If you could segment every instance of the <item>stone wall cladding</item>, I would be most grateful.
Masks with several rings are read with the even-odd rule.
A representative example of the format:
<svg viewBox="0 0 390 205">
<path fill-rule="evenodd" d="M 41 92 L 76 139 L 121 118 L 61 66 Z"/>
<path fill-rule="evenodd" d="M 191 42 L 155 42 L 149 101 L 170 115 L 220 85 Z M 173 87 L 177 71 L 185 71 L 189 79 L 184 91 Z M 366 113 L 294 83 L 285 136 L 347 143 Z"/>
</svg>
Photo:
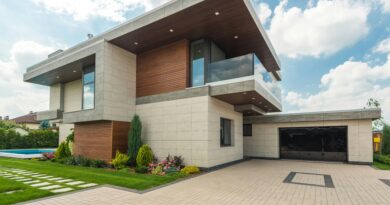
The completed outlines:
<svg viewBox="0 0 390 205">
<path fill-rule="evenodd" d="M 102 77 L 104 78 L 99 82 L 103 84 L 103 93 L 102 91 L 103 99 L 103 119 L 108 120 L 122 121 L 129 122 L 135 113 L 136 85 L 136 57 L 135 55 L 112 44 L 105 42 L 104 49 L 104 68 Z"/>
<path fill-rule="evenodd" d="M 82 108 L 82 81 L 81 79 L 79 80 L 73 81 L 65 84 L 64 87 L 64 112 L 69 112 L 80 111 Z"/>
<path fill-rule="evenodd" d="M 147 104 L 137 105 L 136 111 L 143 123 L 143 141 L 151 146 L 155 154 L 160 160 L 165 158 L 168 154 L 173 155 L 180 155 L 184 158 L 186 165 L 194 165 L 202 167 L 209 167 L 242 158 L 242 114 L 234 112 L 234 107 L 208 96 L 204 96 Z M 234 120 L 235 139 L 235 143 L 233 147 L 220 147 L 219 134 L 220 116 Z"/>
<path fill-rule="evenodd" d="M 348 162 L 355 162 L 372 163 L 372 138 L 371 133 L 372 131 L 370 118 L 363 120 L 350 120 L 334 121 L 312 122 L 279 123 L 253 124 L 252 127 L 253 137 L 244 137 L 244 155 L 254 157 L 275 158 L 279 158 L 279 128 L 284 127 L 302 127 L 325 126 L 348 126 Z"/>
</svg>

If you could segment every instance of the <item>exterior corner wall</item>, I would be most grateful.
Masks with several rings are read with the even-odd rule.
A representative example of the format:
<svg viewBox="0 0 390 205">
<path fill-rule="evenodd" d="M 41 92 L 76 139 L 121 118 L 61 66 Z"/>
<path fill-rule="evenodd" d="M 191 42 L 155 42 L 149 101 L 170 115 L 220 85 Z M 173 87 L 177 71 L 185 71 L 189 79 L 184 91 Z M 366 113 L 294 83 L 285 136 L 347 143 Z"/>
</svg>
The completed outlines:
<svg viewBox="0 0 390 205">
<path fill-rule="evenodd" d="M 348 126 L 347 135 L 347 154 L 349 162 L 372 163 L 373 159 L 372 134 L 371 122 L 370 118 L 365 120 L 340 120 L 330 121 L 308 122 L 273 123 L 252 124 L 252 137 L 244 137 L 244 155 L 254 157 L 275 158 L 279 158 L 279 128 L 288 127 L 303 127 L 326 126 Z"/>
<path fill-rule="evenodd" d="M 243 132 L 242 128 L 243 124 L 243 117 L 242 113 L 234 112 L 234 106 L 230 104 L 224 102 L 212 97 L 209 97 L 208 122 L 208 167 L 211 167 L 230 162 L 238 160 L 243 159 Z M 220 145 L 220 118 L 224 118 L 232 120 L 233 126 L 232 125 L 233 133 L 232 146 L 222 147 Z"/>
<path fill-rule="evenodd" d="M 136 89 L 136 56 L 129 52 L 110 43 L 105 42 L 104 49 L 104 64 L 103 79 L 96 82 L 104 84 L 102 91 L 103 98 L 103 119 L 109 120 L 129 122 L 135 113 Z"/>
<path fill-rule="evenodd" d="M 155 155 L 161 160 L 169 155 L 181 155 L 184 159 L 185 164 L 190 165 L 194 165 L 204 167 L 208 167 L 208 161 L 207 157 L 208 147 L 208 96 L 201 97 L 198 97 L 182 99 L 138 105 L 136 107 L 136 112 L 140 117 L 143 127 L 142 134 L 143 142 L 150 145 Z"/>
<path fill-rule="evenodd" d="M 72 133 L 72 130 L 70 129 L 74 129 L 74 124 L 69 124 L 59 123 L 59 143 L 60 143 L 66 140 L 67 136 Z"/>
</svg>

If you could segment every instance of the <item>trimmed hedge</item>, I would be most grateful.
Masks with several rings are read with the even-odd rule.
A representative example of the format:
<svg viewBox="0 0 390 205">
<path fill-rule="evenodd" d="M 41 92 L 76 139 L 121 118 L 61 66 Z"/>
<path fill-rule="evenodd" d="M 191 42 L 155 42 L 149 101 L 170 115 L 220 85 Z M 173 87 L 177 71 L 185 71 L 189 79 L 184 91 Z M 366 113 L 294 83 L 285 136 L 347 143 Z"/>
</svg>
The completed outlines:
<svg viewBox="0 0 390 205">
<path fill-rule="evenodd" d="M 54 148 L 58 146 L 58 133 L 50 130 L 34 130 L 30 131 L 28 135 L 22 136 L 13 129 L 0 128 L 0 149 L 17 149 L 40 148 Z"/>
<path fill-rule="evenodd" d="M 374 154 L 374 161 L 375 161 L 385 164 L 390 165 L 390 155 L 382 155 Z"/>
</svg>

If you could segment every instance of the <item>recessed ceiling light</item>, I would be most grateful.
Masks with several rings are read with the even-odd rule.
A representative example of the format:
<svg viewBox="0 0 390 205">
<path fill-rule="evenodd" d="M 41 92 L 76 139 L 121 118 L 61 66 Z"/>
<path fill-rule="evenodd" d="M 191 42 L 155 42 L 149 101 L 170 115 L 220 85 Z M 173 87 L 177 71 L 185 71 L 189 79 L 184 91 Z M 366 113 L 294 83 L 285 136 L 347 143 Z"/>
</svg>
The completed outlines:
<svg viewBox="0 0 390 205">
<path fill-rule="evenodd" d="M 268 105 L 264 106 L 266 108 L 269 106 L 266 106 Z"/>
<path fill-rule="evenodd" d="M 234 39 L 238 39 L 238 36 L 236 35 L 235 34 Z"/>
<path fill-rule="evenodd" d="M 252 100 L 255 100 L 257 98 L 253 97 L 252 96 Z"/>
<path fill-rule="evenodd" d="M 75 73 L 78 71 L 74 70 L 72 71 Z"/>
<path fill-rule="evenodd" d="M 134 45 L 138 45 L 139 43 L 138 42 L 134 42 Z"/>
<path fill-rule="evenodd" d="M 221 12 L 217 11 L 214 13 L 216 16 L 220 15 L 220 13 Z"/>
<path fill-rule="evenodd" d="M 261 100 L 259 103 L 260 104 L 262 104 Z"/>
<path fill-rule="evenodd" d="M 174 32 L 174 29 L 169 29 L 169 32 L 172 32 L 170 33 Z"/>
<path fill-rule="evenodd" d="M 61 77 L 57 76 L 55 77 L 58 79 Z"/>
<path fill-rule="evenodd" d="M 248 93 L 244 92 L 242 93 L 245 95 Z"/>
</svg>

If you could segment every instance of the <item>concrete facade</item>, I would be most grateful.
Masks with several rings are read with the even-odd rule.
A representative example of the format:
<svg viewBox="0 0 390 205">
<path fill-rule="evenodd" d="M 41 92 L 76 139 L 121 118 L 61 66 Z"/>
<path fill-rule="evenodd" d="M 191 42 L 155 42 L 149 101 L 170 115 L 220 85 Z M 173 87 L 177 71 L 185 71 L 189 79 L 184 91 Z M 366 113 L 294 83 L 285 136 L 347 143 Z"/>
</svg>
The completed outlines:
<svg viewBox="0 0 390 205">
<path fill-rule="evenodd" d="M 363 119 L 359 120 L 346 120 L 324 121 L 312 122 L 314 121 L 300 122 L 268 123 L 252 124 L 252 137 L 244 137 L 244 156 L 267 158 L 279 158 L 280 154 L 279 149 L 279 128 L 296 127 L 305 127 L 328 126 L 348 126 L 347 146 L 348 144 L 347 150 L 348 162 L 359 163 L 372 163 L 373 158 L 372 145 L 372 136 L 371 134 L 372 130 L 371 119 Z"/>
<path fill-rule="evenodd" d="M 233 106 L 208 96 L 191 98 L 137 105 L 136 112 L 141 118 L 143 125 L 143 141 L 150 145 L 155 155 L 160 159 L 163 159 L 169 155 L 181 155 L 184 159 L 186 164 L 204 167 L 209 167 L 237 160 L 242 159 L 243 155 L 242 136 L 242 114 L 235 112 Z M 221 117 L 233 120 L 234 126 L 233 146 L 229 147 L 221 147 L 219 131 L 220 127 L 220 119 Z"/>
</svg>

